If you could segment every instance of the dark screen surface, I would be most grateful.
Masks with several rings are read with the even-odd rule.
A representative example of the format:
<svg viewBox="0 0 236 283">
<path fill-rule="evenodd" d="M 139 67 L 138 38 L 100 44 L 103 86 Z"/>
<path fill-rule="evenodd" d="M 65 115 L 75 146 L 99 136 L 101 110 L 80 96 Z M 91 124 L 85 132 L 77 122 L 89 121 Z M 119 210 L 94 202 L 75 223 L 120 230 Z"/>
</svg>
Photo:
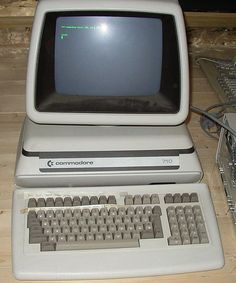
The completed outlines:
<svg viewBox="0 0 236 283">
<path fill-rule="evenodd" d="M 92 113 L 126 113 L 130 114 L 177 113 L 180 106 L 180 97 L 181 93 L 179 51 L 174 16 L 149 13 L 110 12 L 60 12 L 48 13 L 45 19 L 39 52 L 37 71 L 36 98 L 36 109 L 41 112 Z"/>
<path fill-rule="evenodd" d="M 150 18 L 120 17 L 107 17 L 97 16 L 91 17 L 85 16 L 83 17 L 61 17 L 57 19 L 56 24 L 55 55 L 55 86 L 56 92 L 62 95 L 105 96 L 146 96 L 159 94 L 160 84 L 162 64 L 162 22 L 158 19 Z"/>
</svg>

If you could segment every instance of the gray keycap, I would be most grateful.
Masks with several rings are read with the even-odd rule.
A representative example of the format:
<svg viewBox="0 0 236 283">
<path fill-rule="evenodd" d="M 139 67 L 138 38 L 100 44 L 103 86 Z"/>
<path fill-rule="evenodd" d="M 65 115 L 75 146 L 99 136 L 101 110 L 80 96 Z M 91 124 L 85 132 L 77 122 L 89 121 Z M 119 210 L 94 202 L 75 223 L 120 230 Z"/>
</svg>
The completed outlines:
<svg viewBox="0 0 236 283">
<path fill-rule="evenodd" d="M 148 194 L 144 194 L 142 198 L 142 203 L 145 204 L 150 204 L 151 202 L 150 195 Z"/>
<path fill-rule="evenodd" d="M 124 240 L 131 239 L 131 233 L 127 231 L 126 230 L 123 234 L 123 238 Z"/>
<path fill-rule="evenodd" d="M 205 231 L 201 231 L 197 234 L 199 234 L 200 243 L 202 244 L 207 243 L 209 243 L 209 241 L 207 233 Z"/>
<path fill-rule="evenodd" d="M 95 234 L 96 233 L 98 232 L 98 225 L 94 224 L 89 226 L 89 231 Z"/>
<path fill-rule="evenodd" d="M 30 198 L 28 201 L 28 205 L 29 209 L 31 207 L 37 207 L 37 202 L 35 198 Z"/>
<path fill-rule="evenodd" d="M 186 235 L 185 235 L 183 236 L 182 237 L 182 244 L 185 245 L 191 244 L 190 237 Z"/>
<path fill-rule="evenodd" d="M 127 205 L 133 205 L 133 196 L 131 195 L 126 195 L 124 199 L 124 204 Z"/>
<path fill-rule="evenodd" d="M 46 242 L 47 240 L 47 235 L 45 235 L 42 233 L 30 233 L 29 236 L 29 242 L 30 244 L 39 243 Z"/>
<path fill-rule="evenodd" d="M 71 232 L 75 234 L 79 233 L 80 231 L 80 229 L 78 225 L 75 225 L 71 227 Z"/>
<path fill-rule="evenodd" d="M 66 235 L 64 234 L 59 234 L 58 237 L 58 242 L 64 242 L 62 243 L 66 242 Z"/>
<path fill-rule="evenodd" d="M 151 197 L 151 203 L 154 204 L 159 204 L 160 203 L 158 194 L 152 194 Z"/>
<path fill-rule="evenodd" d="M 61 197 L 56 197 L 55 200 L 55 204 L 54 202 L 55 206 L 56 207 L 63 207 L 64 203 L 63 198 Z"/>
<path fill-rule="evenodd" d="M 29 229 L 29 234 L 43 234 L 43 228 L 40 226 L 31 226 Z"/>
<path fill-rule="evenodd" d="M 142 199 L 141 195 L 134 195 L 133 200 L 134 205 L 141 205 L 142 203 Z"/>
<path fill-rule="evenodd" d="M 166 194 L 164 198 L 165 203 L 173 203 L 173 198 L 172 194 Z"/>
<path fill-rule="evenodd" d="M 168 238 L 168 244 L 171 245 L 182 245 L 182 241 L 180 237 L 176 237 L 172 236 Z"/>
<path fill-rule="evenodd" d="M 99 201 L 97 196 L 91 196 L 90 200 L 90 204 L 92 205 L 96 205 L 100 202 Z"/>
<path fill-rule="evenodd" d="M 104 238 L 103 233 L 98 232 L 98 233 L 95 234 L 95 240 L 100 240 L 98 241 L 104 240 Z"/>
<path fill-rule="evenodd" d="M 114 223 L 117 225 L 123 222 L 123 220 L 122 216 L 117 215 L 117 216 L 114 217 Z"/>
<path fill-rule="evenodd" d="M 123 240 L 125 239 L 120 240 L 116 239 L 118 240 L 104 240 L 84 241 L 80 241 L 69 243 L 70 242 L 57 243 L 56 245 L 56 249 L 57 251 L 68 250 L 77 250 L 96 249 L 103 249 L 122 248 L 132 248 L 139 247 L 139 243 L 138 239 L 129 239 Z"/>
<path fill-rule="evenodd" d="M 75 196 L 73 199 L 72 204 L 74 206 L 80 206 L 81 204 L 80 197 L 79 196 Z"/>
<path fill-rule="evenodd" d="M 48 228 L 45 228 L 43 232 L 45 236 L 46 234 L 47 236 L 52 234 L 52 228 L 50 227 L 46 227 Z"/>
<path fill-rule="evenodd" d="M 198 202 L 198 197 L 197 193 L 191 193 L 190 196 L 190 201 L 193 202 Z"/>
<path fill-rule="evenodd" d="M 59 226 L 59 220 L 57 218 L 53 218 L 52 220 L 51 218 L 51 227 L 55 227 Z"/>
<path fill-rule="evenodd" d="M 107 197 L 105 195 L 101 195 L 99 198 L 99 204 L 107 204 Z"/>
<path fill-rule="evenodd" d="M 162 238 L 164 237 L 163 232 L 162 226 L 161 219 L 159 215 L 153 215 L 151 216 L 151 220 L 153 227 L 154 237 L 157 238 Z"/>
<path fill-rule="evenodd" d="M 154 206 L 152 210 L 152 213 L 157 215 L 161 216 L 162 214 L 160 206 Z"/>
<path fill-rule="evenodd" d="M 88 232 L 85 236 L 87 241 L 93 241 L 94 239 L 94 234 L 90 232 Z"/>
<path fill-rule="evenodd" d="M 182 202 L 185 203 L 190 202 L 190 197 L 188 193 L 183 193 L 182 196 Z"/>
<path fill-rule="evenodd" d="M 136 207 L 135 211 L 136 215 L 143 215 L 144 214 L 144 210 L 142 206 L 137 206 L 139 207 Z"/>
<path fill-rule="evenodd" d="M 195 236 L 190 236 L 191 242 L 193 244 L 199 244 L 200 242 L 198 235 L 193 235 Z"/>
<path fill-rule="evenodd" d="M 50 209 L 51 210 L 47 210 L 46 213 L 46 218 L 49 219 L 53 219 L 54 217 L 54 211 Z"/>
<path fill-rule="evenodd" d="M 108 204 L 116 204 L 117 202 L 116 201 L 116 197 L 113 195 L 109 195 L 108 198 Z"/>
<path fill-rule="evenodd" d="M 126 211 L 126 214 L 130 217 L 134 215 L 135 215 L 135 208 L 133 207 L 128 207 Z"/>
<path fill-rule="evenodd" d="M 28 228 L 34 224 L 34 223 L 38 224 L 36 223 L 40 224 L 39 221 L 39 219 L 37 219 L 37 216 L 35 211 L 29 211 L 27 217 L 27 226 Z"/>
<path fill-rule="evenodd" d="M 86 218 L 88 218 L 90 215 L 90 209 L 85 208 L 85 209 L 82 210 L 82 216 Z"/>
<path fill-rule="evenodd" d="M 99 215 L 99 209 L 97 208 L 92 208 L 91 211 L 91 216 L 98 217 Z"/>
<path fill-rule="evenodd" d="M 45 199 L 43 198 L 38 198 L 37 203 L 37 207 L 45 207 L 46 203 L 45 204 Z"/>
<path fill-rule="evenodd" d="M 173 202 L 176 203 L 181 203 L 182 200 L 181 195 L 182 194 L 176 193 L 173 195 Z"/>
<path fill-rule="evenodd" d="M 77 239 L 76 238 L 74 233 L 69 233 L 67 236 L 67 241 L 69 242 L 73 242 Z"/>
<path fill-rule="evenodd" d="M 109 216 L 115 217 L 117 214 L 117 208 L 115 207 L 111 207 L 109 210 Z"/>
<path fill-rule="evenodd" d="M 64 206 L 72 206 L 72 201 L 71 197 L 65 197 L 64 200 Z"/>
<path fill-rule="evenodd" d="M 126 208 L 125 207 L 122 207 L 118 208 L 118 214 L 119 216 L 123 216 L 126 215 Z"/>
<path fill-rule="evenodd" d="M 78 209 L 74 209 L 73 212 L 73 216 L 77 218 L 81 217 L 82 213 L 82 211 L 81 210 L 77 208 Z"/>
<path fill-rule="evenodd" d="M 108 216 L 108 209 L 106 208 L 101 208 L 100 211 L 100 216 L 104 217 L 104 218 Z"/>
<path fill-rule="evenodd" d="M 89 216 L 91 217 L 88 217 L 87 221 L 88 225 L 94 225 L 96 222 L 96 220 L 94 216 Z"/>
<path fill-rule="evenodd" d="M 154 238 L 154 234 L 152 230 L 145 230 L 140 233 L 141 239 L 150 239 Z"/>
<path fill-rule="evenodd" d="M 46 197 L 46 207 L 54 207 L 54 199 L 52 197 L 48 197 L 47 199 Z"/>
<path fill-rule="evenodd" d="M 27 222 L 27 228 L 29 228 L 33 226 L 39 226 L 40 228 L 40 220 L 38 219 L 29 219 Z"/>
<path fill-rule="evenodd" d="M 56 245 L 55 243 L 49 242 L 43 242 L 42 244 L 41 242 L 40 249 L 42 252 L 49 251 L 55 251 Z"/>
<path fill-rule="evenodd" d="M 112 233 L 108 231 L 108 233 L 107 231 L 104 235 L 104 240 L 113 240 L 113 234 Z"/>
<path fill-rule="evenodd" d="M 114 233 L 114 240 L 121 240 L 122 238 L 122 233 L 117 231 L 117 232 Z"/>
<path fill-rule="evenodd" d="M 147 215 L 151 215 L 152 213 L 152 207 L 150 206 L 146 206 L 144 209 L 144 213 Z"/>
</svg>

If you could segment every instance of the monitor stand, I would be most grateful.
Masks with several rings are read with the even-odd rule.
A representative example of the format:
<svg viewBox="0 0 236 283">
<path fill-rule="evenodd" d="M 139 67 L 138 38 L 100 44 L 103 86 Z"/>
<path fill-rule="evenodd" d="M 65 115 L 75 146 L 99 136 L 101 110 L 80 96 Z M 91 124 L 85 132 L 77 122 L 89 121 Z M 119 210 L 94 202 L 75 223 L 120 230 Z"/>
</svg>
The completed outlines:
<svg viewBox="0 0 236 283">
<path fill-rule="evenodd" d="M 15 181 L 17 186 L 28 187 L 88 186 L 121 185 L 153 184 L 166 183 L 191 183 L 200 181 L 202 177 L 202 171 L 192 140 L 185 124 L 173 127 L 113 126 L 89 126 L 67 125 L 43 125 L 37 124 L 26 118 L 23 125 L 20 138 L 15 173 Z"/>
</svg>

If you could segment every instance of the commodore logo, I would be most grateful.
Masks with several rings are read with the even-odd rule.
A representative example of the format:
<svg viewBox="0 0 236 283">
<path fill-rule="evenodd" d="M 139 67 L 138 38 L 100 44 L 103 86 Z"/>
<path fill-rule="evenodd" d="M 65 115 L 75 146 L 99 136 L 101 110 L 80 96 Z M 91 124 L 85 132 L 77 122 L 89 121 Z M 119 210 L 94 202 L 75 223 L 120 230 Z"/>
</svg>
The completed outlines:
<svg viewBox="0 0 236 283">
<path fill-rule="evenodd" d="M 52 167 L 54 165 L 53 161 L 49 160 L 47 163 L 48 167 Z"/>
<path fill-rule="evenodd" d="M 56 168 L 69 167 L 82 167 L 93 166 L 94 162 L 95 161 L 87 160 L 81 160 L 75 161 L 77 160 L 70 161 L 66 160 L 58 160 L 59 159 L 52 161 L 53 160 L 48 160 L 46 164 L 47 164 L 47 167 L 52 168 L 52 167 Z"/>
</svg>

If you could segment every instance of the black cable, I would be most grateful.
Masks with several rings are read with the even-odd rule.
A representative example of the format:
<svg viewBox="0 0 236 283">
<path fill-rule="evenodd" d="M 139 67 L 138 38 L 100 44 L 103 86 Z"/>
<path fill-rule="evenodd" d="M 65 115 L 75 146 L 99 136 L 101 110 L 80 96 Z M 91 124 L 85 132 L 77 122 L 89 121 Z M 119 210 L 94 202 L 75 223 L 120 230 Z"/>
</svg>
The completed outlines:
<svg viewBox="0 0 236 283">
<path fill-rule="evenodd" d="M 198 114 L 203 115 L 209 119 L 213 121 L 217 124 L 219 125 L 228 131 L 233 135 L 236 137 L 236 131 L 235 131 L 230 127 L 210 113 L 193 106 L 191 106 L 190 109 L 194 112 Z M 226 104 L 228 104 L 227 102 Z M 212 107 L 211 105 L 210 107 Z"/>
</svg>

